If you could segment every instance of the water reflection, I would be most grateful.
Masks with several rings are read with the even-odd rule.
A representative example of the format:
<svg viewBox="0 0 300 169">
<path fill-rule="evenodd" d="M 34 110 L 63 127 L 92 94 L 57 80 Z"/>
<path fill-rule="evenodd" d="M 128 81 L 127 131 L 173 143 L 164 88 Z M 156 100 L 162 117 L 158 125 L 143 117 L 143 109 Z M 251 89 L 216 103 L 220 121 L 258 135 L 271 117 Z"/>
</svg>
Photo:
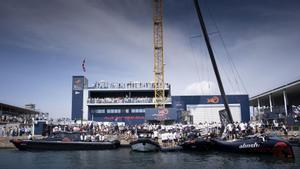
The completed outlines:
<svg viewBox="0 0 300 169">
<path fill-rule="evenodd" d="M 67 151 L 57 152 L 53 151 L 33 152 L 24 152 L 16 150 L 0 150 L 0 160 L 1 168 L 44 169 L 48 168 L 65 169 L 79 168 L 86 169 L 92 168 L 115 169 L 113 168 L 120 169 L 124 168 L 133 169 L 148 169 L 152 168 L 175 169 L 182 169 L 186 168 L 191 169 L 208 168 L 212 168 L 216 169 L 220 168 L 229 168 L 233 169 L 242 168 L 244 169 L 253 168 L 267 169 L 272 168 L 282 168 L 287 169 L 300 168 L 300 147 L 294 147 L 296 159 L 293 161 L 287 161 L 278 159 L 271 156 L 264 156 L 242 155 L 229 153 L 213 152 L 200 153 L 194 152 L 186 152 L 154 153 L 143 153 L 133 152 L 128 148 L 123 148 L 116 150 L 94 151 Z"/>
</svg>

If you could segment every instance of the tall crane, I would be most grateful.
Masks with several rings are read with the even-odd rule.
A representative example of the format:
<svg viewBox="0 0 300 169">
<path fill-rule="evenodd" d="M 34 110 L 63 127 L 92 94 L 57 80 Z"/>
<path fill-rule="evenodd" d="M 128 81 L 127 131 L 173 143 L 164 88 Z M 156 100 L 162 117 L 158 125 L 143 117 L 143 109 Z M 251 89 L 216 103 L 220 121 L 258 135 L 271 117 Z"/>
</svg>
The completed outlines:
<svg viewBox="0 0 300 169">
<path fill-rule="evenodd" d="M 155 97 L 154 101 L 156 109 L 157 108 L 165 108 L 165 101 L 166 101 L 165 97 L 165 93 L 164 72 L 164 66 L 163 45 L 163 22 L 162 24 L 163 18 L 163 9 L 162 4 L 163 6 L 163 0 L 153 0 L 153 35 L 154 55 L 154 83 Z"/>
</svg>

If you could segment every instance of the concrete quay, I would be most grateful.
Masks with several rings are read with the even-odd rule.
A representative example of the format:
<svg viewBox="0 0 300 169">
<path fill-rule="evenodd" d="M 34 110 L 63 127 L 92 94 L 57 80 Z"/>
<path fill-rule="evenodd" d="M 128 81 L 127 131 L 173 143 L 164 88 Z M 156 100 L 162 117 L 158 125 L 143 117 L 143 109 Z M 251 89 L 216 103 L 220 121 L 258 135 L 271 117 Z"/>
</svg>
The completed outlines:
<svg viewBox="0 0 300 169">
<path fill-rule="evenodd" d="M 14 139 L 25 139 L 28 137 L 24 136 L 19 136 L 17 137 L 0 137 L 0 149 L 15 148 L 13 144 L 9 142 L 9 140 Z"/>
</svg>

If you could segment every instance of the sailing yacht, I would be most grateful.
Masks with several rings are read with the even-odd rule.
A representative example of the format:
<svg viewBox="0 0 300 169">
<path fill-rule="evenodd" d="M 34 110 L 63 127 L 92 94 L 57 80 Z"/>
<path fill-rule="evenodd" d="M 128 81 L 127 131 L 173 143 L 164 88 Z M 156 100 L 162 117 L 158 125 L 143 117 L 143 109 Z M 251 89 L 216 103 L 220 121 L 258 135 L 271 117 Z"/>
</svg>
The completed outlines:
<svg viewBox="0 0 300 169">
<path fill-rule="evenodd" d="M 228 140 L 220 138 L 212 139 L 213 147 L 217 150 L 238 153 L 244 153 L 265 154 L 271 154 L 278 157 L 289 158 L 295 158 L 294 153 L 291 145 L 286 141 L 281 139 L 263 135 L 256 135 L 252 136 L 248 136 L 237 140 Z M 233 119 L 229 107 L 227 99 L 223 86 L 212 48 L 210 42 L 203 17 L 201 12 L 200 7 L 198 0 L 194 0 L 194 4 L 197 12 L 198 17 L 204 37 L 208 52 L 211 60 L 218 84 L 219 89 L 224 103 L 225 110 L 219 112 L 221 123 L 225 126 L 230 123 L 233 124 Z"/>
</svg>

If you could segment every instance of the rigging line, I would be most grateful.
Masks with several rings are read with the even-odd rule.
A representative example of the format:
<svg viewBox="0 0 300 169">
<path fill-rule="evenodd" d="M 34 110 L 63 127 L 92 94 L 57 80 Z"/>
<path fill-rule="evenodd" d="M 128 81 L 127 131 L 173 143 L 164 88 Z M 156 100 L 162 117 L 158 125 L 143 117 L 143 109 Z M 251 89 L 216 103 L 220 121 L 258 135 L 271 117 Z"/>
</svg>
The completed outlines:
<svg viewBox="0 0 300 169">
<path fill-rule="evenodd" d="M 207 72 L 205 73 L 206 77 L 204 76 L 203 80 L 207 82 L 204 87 L 208 87 L 209 91 L 210 89 L 211 91 L 205 92 L 204 93 L 202 87 L 201 90 L 204 94 L 216 94 L 214 93 L 211 92 L 213 91 L 214 92 L 215 89 L 213 84 L 215 83 L 214 79 L 212 77 L 214 76 L 211 71 L 213 67 L 209 66 L 211 64 L 205 64 L 204 62 L 200 62 L 204 64 L 203 65 L 201 68 L 203 68 L 203 71 L 201 72 Z M 209 58 L 208 54 L 206 50 L 202 48 L 203 46 L 204 45 L 200 45 L 200 52 L 201 54 L 202 52 L 204 57 L 203 60 L 205 60 L 204 58 L 208 58 Z M 194 35 L 196 36 L 191 36 L 190 40 L 191 39 L 200 38 L 204 36 L 200 35 Z M 211 34 L 215 33 L 217 32 L 213 32 Z M 195 53 L 194 57 L 196 55 Z M 229 84 L 231 84 L 230 82 Z"/>
<path fill-rule="evenodd" d="M 213 92 L 216 92 L 214 88 L 213 87 L 214 85 L 212 84 L 216 83 L 216 79 L 212 78 L 214 77 L 213 70 L 212 72 L 213 68 L 211 64 L 205 64 L 204 68 L 205 67 L 204 71 L 208 72 L 207 73 L 207 78 L 206 76 L 207 84 L 208 90 L 206 94 L 210 95 L 213 94 L 218 94 Z M 204 52 L 205 57 L 208 58 L 210 57 L 208 51 L 205 50 L 204 48 L 205 48 L 203 44 L 200 50 Z"/>
<path fill-rule="evenodd" d="M 206 85 L 208 85 L 205 87 L 208 87 L 208 91 L 205 93 L 210 95 L 213 94 L 219 94 L 215 92 L 220 92 L 214 88 L 214 84 L 216 84 L 217 83 L 215 78 L 212 77 L 214 77 L 213 68 L 211 64 L 207 63 L 208 64 L 204 64 L 203 68 L 204 66 L 203 72 L 206 72 L 205 76 L 206 75 L 205 79 L 207 83 Z M 207 60 L 208 61 L 209 61 L 209 57 L 210 57 L 208 52 L 205 48 L 205 45 L 201 45 L 200 50 L 202 51 L 200 52 L 204 54 L 204 55 Z M 204 43 L 203 41 L 202 43 Z"/>
<path fill-rule="evenodd" d="M 223 79 L 226 80 L 228 82 L 227 86 L 230 85 L 228 86 L 232 88 L 230 89 L 234 89 L 233 84 L 231 81 L 231 79 L 229 75 L 228 74 L 227 70 L 226 70 L 224 66 L 223 68 L 223 65 L 224 64 L 219 64 L 221 69 L 225 71 L 223 71 L 224 73 L 224 75 L 228 78 Z M 208 13 L 211 19 L 212 19 L 210 12 L 208 10 Z M 213 46 L 212 49 L 213 50 L 214 50 L 216 54 L 216 51 Z M 222 63 L 221 61 L 222 61 L 219 57 L 219 61 Z M 218 31 L 217 31 L 218 33 L 220 32 Z"/>
<path fill-rule="evenodd" d="M 232 91 L 234 88 L 234 87 L 228 72 L 223 65 L 224 64 L 219 64 L 220 68 L 220 69 L 224 70 L 220 72 L 223 72 L 226 78 L 224 80 L 228 81 L 227 82 L 226 85 L 229 86 Z M 220 55 L 216 53 L 219 53 L 213 46 L 212 49 L 217 55 L 216 56 Z M 219 60 L 219 63 L 222 63 L 222 61 L 219 57 L 215 57 Z M 211 39 L 212 40 L 211 42 L 215 41 L 212 39 Z M 210 77 L 212 77 L 211 75 Z M 210 69 L 209 70 L 210 72 Z"/>
<path fill-rule="evenodd" d="M 227 71 L 226 66 L 222 65 L 224 64 L 220 64 L 220 67 L 223 71 L 226 78 L 223 80 L 226 80 L 228 82 L 227 86 L 230 87 L 231 91 L 231 93 L 235 91 L 234 89 L 235 89 L 234 85 L 233 85 L 234 83 L 232 81 L 231 76 L 229 76 L 230 72 L 229 73 L 228 70 Z M 232 70 L 231 71 L 233 74 L 235 78 L 234 78 L 238 89 L 240 90 L 238 91 L 241 91 L 239 87 L 234 73 L 232 69 L 231 69 L 229 69 L 229 71 Z M 218 57 L 219 61 L 222 63 L 222 59 Z M 215 51 L 214 49 L 215 53 L 219 53 L 216 49 Z M 227 61 L 229 64 L 230 66 L 230 63 L 231 62 Z"/>
<path fill-rule="evenodd" d="M 244 84 L 243 85 L 243 81 L 240 76 L 234 63 L 232 59 L 229 55 L 228 49 L 224 46 L 224 44 L 225 46 L 224 41 L 221 35 L 220 36 L 221 42 L 224 47 L 225 51 L 227 56 L 229 56 L 228 59 L 229 59 L 229 63 L 233 66 L 234 71 L 232 71 L 233 75 L 238 77 L 236 78 L 234 78 L 238 88 L 239 88 L 240 92 L 241 91 L 240 86 L 238 82 L 238 79 L 241 83 L 244 91 L 247 92 L 247 91 Z"/>
<path fill-rule="evenodd" d="M 187 31 L 189 35 L 189 44 L 191 48 L 192 52 L 192 54 L 194 65 L 196 68 L 196 75 L 199 82 L 200 84 L 201 80 L 200 71 L 198 63 L 196 57 L 196 53 L 192 44 L 192 35 L 190 30 L 192 30 L 191 24 L 188 23 L 188 20 L 185 20 L 185 22 L 186 24 L 184 25 L 189 25 L 189 29 L 188 30 L 190 31 Z M 200 92 L 203 93 L 203 89 L 201 88 L 200 87 Z"/>
<path fill-rule="evenodd" d="M 199 58 L 201 59 L 201 54 L 203 53 L 202 63 L 200 60 L 200 64 L 201 65 L 203 66 L 200 66 L 199 66 L 197 70 L 199 71 L 196 73 L 199 73 L 199 84 L 201 81 L 200 70 L 203 69 L 202 73 L 203 72 L 205 72 L 205 66 L 204 62 L 205 52 L 204 54 L 201 47 L 203 46 L 201 45 L 199 54 Z M 195 58 L 196 65 L 198 65 L 199 62 L 197 62 L 197 52 L 196 52 L 193 50 L 193 55 Z M 205 94 L 203 87 L 202 85 L 200 88 L 200 91 L 203 93 L 201 94 Z M 205 80 L 205 73 L 203 76 L 203 80 Z M 194 49 L 196 48 L 192 48 Z M 191 44 L 192 46 L 192 43 Z"/>
<path fill-rule="evenodd" d="M 210 90 L 210 80 L 209 78 L 211 77 L 210 74 L 209 64 L 205 64 L 203 61 L 203 72 L 205 72 L 204 75 L 204 82 L 207 81 L 207 84 Z M 209 58 L 207 51 L 204 49 L 203 50 L 204 45 L 200 45 L 200 49 L 199 47 L 200 53 L 203 53 L 203 60 L 207 59 L 208 58 Z M 209 94 L 206 92 L 204 92 L 204 94 Z M 205 85 L 205 83 L 203 84 Z M 205 87 L 207 86 L 203 86 Z"/>
<path fill-rule="evenodd" d="M 229 61 L 233 67 L 234 68 L 234 72 L 232 69 L 232 71 L 235 77 L 237 75 L 237 76 L 240 81 L 245 92 L 248 93 L 248 92 L 242 79 L 236 67 L 230 54 L 229 53 L 229 52 L 225 44 L 225 43 L 224 39 L 216 22 L 214 18 L 211 13 L 211 11 L 209 5 L 207 5 L 208 12 L 213 22 L 214 23 L 218 33 L 219 33 L 219 36 L 221 40 L 221 42 L 223 46 L 227 57 Z M 239 87 L 237 79 L 235 78 L 235 80 L 237 84 L 238 88 Z"/>
<path fill-rule="evenodd" d="M 231 55 L 230 55 L 228 50 L 226 46 L 223 38 L 221 34 L 220 35 L 221 41 L 226 53 L 226 54 L 228 57 L 230 61 L 230 62 L 232 65 L 234 69 L 234 71 L 237 76 L 239 80 L 242 85 L 243 90 L 247 93 L 248 93 L 248 92 L 245 86 L 244 82 L 241 77 L 232 58 Z M 238 83 L 237 80 L 236 83 Z"/>
<path fill-rule="evenodd" d="M 238 81 L 239 79 L 242 83 L 242 81 L 238 76 L 238 72 L 234 63 L 233 62 L 232 58 L 230 56 L 227 48 L 226 48 L 224 40 L 220 32 L 219 37 L 220 39 L 226 55 L 225 54 L 226 58 L 227 56 L 228 62 L 232 68 L 233 69 L 230 69 L 233 75 L 234 75 L 234 79 L 235 83 L 238 88 L 239 92 L 241 93 L 242 90 L 241 89 Z M 244 86 L 244 91 L 246 91 L 245 88 Z"/>
<path fill-rule="evenodd" d="M 197 35 L 190 36 L 190 38 L 194 38 L 203 37 L 203 35 L 199 35 L 201 34 Z M 216 31 L 208 33 L 208 35 L 214 35 L 220 33 Z"/>
<path fill-rule="evenodd" d="M 193 61 L 195 65 L 196 69 L 197 77 L 199 82 L 201 82 L 200 77 L 199 67 L 198 64 L 195 54 L 194 49 L 192 45 L 191 38 L 189 38 L 190 45 L 192 50 Z M 200 89 L 203 94 L 202 88 Z"/>
<path fill-rule="evenodd" d="M 204 75 L 204 79 L 203 77 L 204 82 L 206 81 L 207 83 L 203 85 L 208 85 L 203 87 L 208 87 L 208 90 L 212 90 L 210 91 L 205 92 L 207 93 L 202 92 L 205 94 L 216 94 L 211 92 L 215 92 L 213 86 L 214 83 L 216 83 L 215 79 L 212 78 L 214 75 L 211 70 L 213 69 L 211 65 L 210 67 L 210 64 L 205 64 L 204 62 L 200 62 L 203 63 L 203 72 L 207 72 Z M 205 48 L 204 46 L 206 45 L 200 45 L 200 53 L 203 53 L 204 59 L 203 57 L 203 61 L 205 58 L 209 58 L 208 52 L 203 48 Z M 203 37 L 203 35 L 199 34 L 201 35 L 196 35 L 191 38 L 194 38 Z M 216 33 L 217 32 L 211 32 L 213 33 L 209 33 L 212 35 Z"/>
<path fill-rule="evenodd" d="M 219 64 L 220 69 L 222 70 L 224 71 L 222 71 L 226 78 L 223 80 L 227 82 L 227 84 L 224 84 L 229 87 L 230 90 L 226 91 L 229 93 L 233 93 L 232 92 L 234 89 L 234 87 L 228 72 L 226 69 L 227 68 L 223 65 L 225 64 Z M 219 51 L 218 53 L 213 47 L 213 49 L 216 54 L 217 57 L 219 54 L 218 55 Z M 220 58 L 216 57 L 218 60 L 219 58 L 220 63 L 222 63 L 222 60 Z M 231 91 L 231 92 L 228 91 L 232 90 Z"/>
<path fill-rule="evenodd" d="M 211 11 L 209 7 L 209 5 L 205 5 L 207 6 L 209 16 L 213 22 L 213 25 L 214 23 L 216 29 L 218 30 L 214 32 L 217 32 L 220 38 L 221 34 L 219 29 L 214 18 L 211 13 Z M 230 76 L 227 75 L 227 72 L 225 68 L 223 68 L 224 70 L 224 72 L 227 77 L 227 79 L 225 79 L 229 82 L 231 89 L 232 87 L 232 91 L 234 91 L 234 87 L 232 82 Z M 234 77 L 235 82 L 237 87 L 239 91 L 240 92 L 241 92 L 240 85 L 239 87 L 238 82 L 235 74 L 232 68 L 228 71 L 231 71 Z M 226 55 L 228 60 L 227 60 L 230 66 L 231 65 L 232 65 L 229 58 L 228 59 L 229 54 L 228 56 L 228 52 L 226 49 L 225 52 L 227 52 Z M 224 44 L 223 42 L 225 41 L 222 41 L 222 44 L 225 50 L 225 48 Z M 223 40 L 222 38 L 221 36 L 221 40 Z"/>
</svg>

